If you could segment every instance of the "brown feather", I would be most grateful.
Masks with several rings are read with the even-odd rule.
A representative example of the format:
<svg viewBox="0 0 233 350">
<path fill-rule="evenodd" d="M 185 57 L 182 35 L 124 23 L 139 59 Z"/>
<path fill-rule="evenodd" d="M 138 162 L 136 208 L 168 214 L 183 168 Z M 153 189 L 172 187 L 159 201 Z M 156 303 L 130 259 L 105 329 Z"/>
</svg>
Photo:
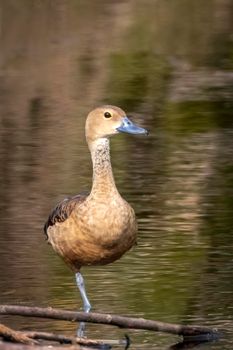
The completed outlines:
<svg viewBox="0 0 233 350">
<path fill-rule="evenodd" d="M 77 205 L 81 204 L 85 199 L 86 199 L 87 195 L 81 194 L 77 195 L 74 195 L 76 196 L 66 198 L 61 202 L 53 209 L 46 222 L 44 226 L 44 232 L 48 240 L 48 234 L 47 232 L 49 227 L 55 225 L 55 223 L 59 222 L 59 223 L 63 222 L 68 219 L 71 214 Z"/>
</svg>

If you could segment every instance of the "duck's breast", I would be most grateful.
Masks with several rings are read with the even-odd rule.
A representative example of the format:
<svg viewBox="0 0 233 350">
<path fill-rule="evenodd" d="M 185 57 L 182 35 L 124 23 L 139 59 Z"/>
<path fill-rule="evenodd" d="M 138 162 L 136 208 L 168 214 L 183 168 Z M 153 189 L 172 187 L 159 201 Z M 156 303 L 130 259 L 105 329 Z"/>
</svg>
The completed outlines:
<svg viewBox="0 0 233 350">
<path fill-rule="evenodd" d="M 120 199 L 112 197 L 107 202 L 102 199 L 87 199 L 73 211 L 68 219 L 62 223 L 56 223 L 50 230 L 51 242 L 55 249 L 64 259 L 69 265 L 75 269 L 79 269 L 81 266 L 98 264 L 96 265 L 106 264 L 114 261 L 121 257 L 124 253 L 130 249 L 135 242 L 137 227 L 135 215 L 133 210 L 126 201 L 121 198 Z"/>
</svg>

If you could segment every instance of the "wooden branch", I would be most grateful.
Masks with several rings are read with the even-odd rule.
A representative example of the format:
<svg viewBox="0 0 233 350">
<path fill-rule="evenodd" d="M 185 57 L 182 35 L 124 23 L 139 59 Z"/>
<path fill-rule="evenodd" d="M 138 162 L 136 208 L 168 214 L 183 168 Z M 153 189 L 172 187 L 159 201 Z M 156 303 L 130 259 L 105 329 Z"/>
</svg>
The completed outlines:
<svg viewBox="0 0 233 350">
<path fill-rule="evenodd" d="M 47 332 L 28 331 L 24 331 L 23 334 L 30 338 L 43 340 L 60 342 L 58 343 L 63 344 L 76 344 L 95 347 L 104 347 L 116 345 L 121 345 L 126 346 L 128 343 L 127 339 L 113 340 L 98 340 L 86 338 L 73 337 L 69 337 L 64 335 Z"/>
<path fill-rule="evenodd" d="M 0 323 L 0 339 L 3 338 L 3 340 L 24 344 L 40 344 L 33 339 L 50 341 L 55 342 L 62 344 L 78 344 L 86 347 L 86 346 L 106 348 L 110 349 L 112 345 L 123 345 L 124 347 L 128 345 L 129 341 L 127 338 L 119 340 L 96 340 L 87 338 L 79 337 L 69 337 L 65 335 L 57 334 L 48 332 L 26 331 L 16 331 Z"/>
<path fill-rule="evenodd" d="M 217 330 L 206 327 L 199 326 L 195 326 L 183 325 L 167 323 L 151 320 L 147 320 L 143 318 L 137 318 L 127 317 L 116 315 L 107 314 L 99 313 L 94 313 L 76 312 L 56 309 L 50 308 L 45 308 L 21 306 L 5 305 L 0 305 L 0 314 L 5 315 L 16 315 L 36 317 L 64 320 L 75 322 L 86 322 L 102 324 L 113 325 L 117 326 L 121 328 L 141 329 L 154 331 L 165 332 L 178 335 L 186 336 L 197 336 L 206 334 L 210 339 L 212 335 L 217 335 Z"/>
<path fill-rule="evenodd" d="M 23 333 L 21 332 L 16 331 L 2 324 L 0 324 L 0 338 L 1 336 L 4 340 L 11 341 L 18 343 L 27 344 L 35 344 L 38 343 Z"/>
<path fill-rule="evenodd" d="M 16 344 L 4 342 L 2 344 L 0 341 L 0 349 L 3 350 L 52 350 L 60 350 L 62 349 L 60 345 L 53 345 L 51 348 L 51 345 L 42 345 L 38 346 L 34 345 L 27 345 L 27 347 L 23 344 Z M 68 347 L 65 347 L 66 350 L 82 350 L 84 349 L 80 347 L 76 344 L 77 345 L 72 345 Z M 93 350 L 93 348 L 85 347 L 85 350 Z"/>
</svg>

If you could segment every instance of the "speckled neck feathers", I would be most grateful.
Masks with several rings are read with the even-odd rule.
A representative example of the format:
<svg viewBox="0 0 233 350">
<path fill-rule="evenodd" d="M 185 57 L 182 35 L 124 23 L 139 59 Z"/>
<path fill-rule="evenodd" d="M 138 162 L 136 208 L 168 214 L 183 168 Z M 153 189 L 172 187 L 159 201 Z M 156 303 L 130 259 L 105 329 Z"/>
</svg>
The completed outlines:
<svg viewBox="0 0 233 350">
<path fill-rule="evenodd" d="M 91 195 L 97 196 L 99 195 L 103 196 L 106 195 L 106 196 L 112 193 L 118 194 L 113 175 L 112 170 L 110 156 L 110 149 L 109 140 L 106 138 L 101 138 L 96 140 L 90 145 L 90 149 L 92 158 L 93 166 L 93 183 L 91 193 Z"/>
</svg>

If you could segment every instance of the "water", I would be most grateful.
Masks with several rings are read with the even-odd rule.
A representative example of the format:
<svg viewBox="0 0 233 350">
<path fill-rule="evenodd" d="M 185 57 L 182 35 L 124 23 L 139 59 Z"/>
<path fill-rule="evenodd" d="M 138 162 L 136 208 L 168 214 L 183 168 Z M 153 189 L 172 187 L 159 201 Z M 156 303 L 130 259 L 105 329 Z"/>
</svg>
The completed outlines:
<svg viewBox="0 0 233 350">
<path fill-rule="evenodd" d="M 115 179 L 120 193 L 134 207 L 139 223 L 138 245 L 114 264 L 102 267 L 89 267 L 83 269 L 88 295 L 95 311 L 149 318 L 169 322 L 205 325 L 218 328 L 224 333 L 220 341 L 204 345 L 208 349 L 232 349 L 233 300 L 232 197 L 233 172 L 232 85 L 232 61 L 230 55 L 230 1 L 204 2 L 190 1 L 189 7 L 176 1 L 169 5 L 161 1 L 136 2 L 124 1 L 120 2 L 102 1 L 97 6 L 90 2 L 69 1 L 56 7 L 52 4 L 26 3 L 22 6 L 3 1 L 4 34 L 1 76 L 1 100 L 0 197 L 0 302 L 10 304 L 49 306 L 80 311 L 81 301 L 75 285 L 74 276 L 46 243 L 42 228 L 50 209 L 65 196 L 89 189 L 91 185 L 91 163 L 84 136 L 85 116 L 92 107 L 104 103 L 116 104 L 134 113 L 134 120 L 151 131 L 149 138 L 124 135 L 113 137 L 111 147 Z M 87 325 L 87 336 L 93 338 L 121 339 L 127 331 L 132 341 L 132 349 L 166 349 L 179 341 L 178 337 L 144 331 L 124 330 L 102 325 Z M 1 316 L 0 321 L 17 329 L 33 329 L 58 332 L 70 335 L 74 334 L 76 326 L 67 322 L 30 319 L 19 317 Z M 175 16 L 183 10 L 184 20 L 180 22 Z"/>
</svg>

